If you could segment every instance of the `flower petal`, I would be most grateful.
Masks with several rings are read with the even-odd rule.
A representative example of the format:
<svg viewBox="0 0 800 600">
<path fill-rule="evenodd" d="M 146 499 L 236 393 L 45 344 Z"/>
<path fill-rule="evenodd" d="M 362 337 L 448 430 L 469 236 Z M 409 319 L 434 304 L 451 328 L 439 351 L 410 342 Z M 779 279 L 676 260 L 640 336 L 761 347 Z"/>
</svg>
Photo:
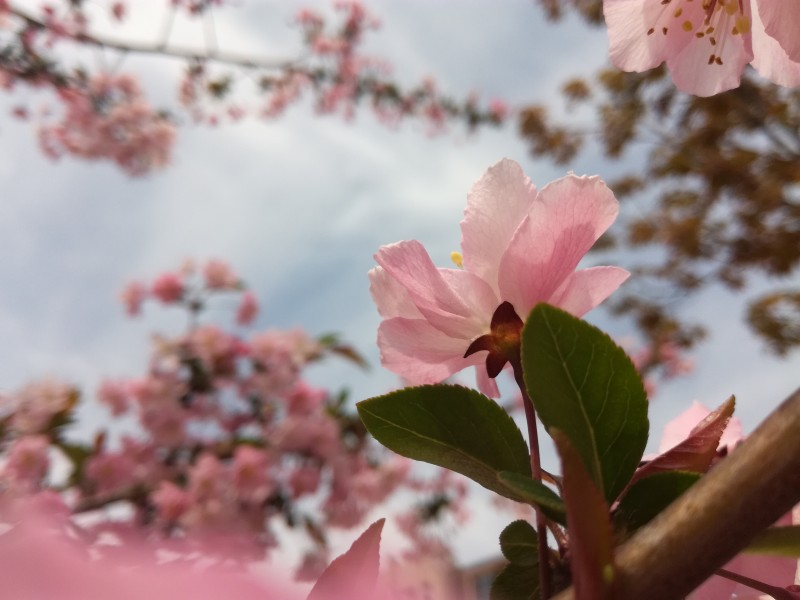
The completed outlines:
<svg viewBox="0 0 800 600">
<path fill-rule="evenodd" d="M 609 188 L 597 177 L 580 177 L 569 175 L 547 185 L 540 193 L 529 214 L 517 230 L 502 258 L 499 273 L 501 300 L 511 301 L 518 315 L 524 318 L 536 303 L 550 301 L 552 296 L 572 273 L 586 252 L 610 225 L 618 213 L 619 205 Z"/>
<path fill-rule="evenodd" d="M 704 97 L 713 95 L 739 86 L 742 72 L 745 66 L 753 60 L 753 53 L 750 35 L 735 34 L 731 33 L 736 26 L 736 19 L 741 17 L 737 11 L 732 15 L 718 5 L 708 25 L 714 28 L 713 33 L 696 39 L 679 52 L 668 58 L 667 65 L 677 88 L 684 92 Z M 750 19 L 750 2 L 743 2 L 744 19 Z M 690 3 L 695 7 L 701 3 Z"/>
<path fill-rule="evenodd" d="M 701 23 L 703 18 L 702 6 L 700 2 L 681 5 L 680 21 L 676 21 L 675 8 L 655 0 L 604 0 L 603 5 L 604 16 L 607 24 L 610 47 L 610 58 L 614 65 L 625 71 L 641 72 L 656 67 L 669 57 L 678 53 L 695 39 L 693 30 L 686 31 L 681 25 L 686 21 Z"/>
<path fill-rule="evenodd" d="M 381 267 L 375 267 L 369 271 L 368 275 L 370 282 L 370 292 L 381 316 L 385 318 L 399 317 L 416 318 L 422 318 L 421 314 L 412 301 L 410 296 L 404 287 Z"/>
<path fill-rule="evenodd" d="M 779 85 L 794 87 L 800 85 L 800 58 L 792 60 L 786 51 L 786 46 L 782 47 L 776 39 L 770 36 L 765 27 L 759 12 L 764 10 L 759 3 L 758 10 L 752 12 L 752 42 L 754 54 L 752 65 L 762 76 Z M 771 2 L 769 6 L 778 6 L 778 2 Z M 797 39 L 800 44 L 800 35 L 792 38 Z M 800 28 L 800 22 L 796 26 Z"/>
<path fill-rule="evenodd" d="M 562 285 L 552 296 L 550 303 L 578 317 L 582 316 L 600 304 L 624 282 L 631 274 L 627 271 L 618 267 L 608 266 L 600 266 L 581 270 L 574 273 L 566 279 Z"/>
<path fill-rule="evenodd" d="M 437 383 L 475 362 L 462 358 L 467 346 L 464 341 L 451 337 L 437 329 L 425 320 L 396 317 L 382 321 L 378 331 L 378 343 L 381 355 L 381 362 L 385 367 L 409 381 L 413 385 Z"/>
<path fill-rule="evenodd" d="M 800 62 L 800 11 L 796 1 L 778 0 L 756 0 L 755 4 L 757 8 L 753 13 L 754 21 L 757 12 L 765 27 L 766 34 L 776 40 L 791 61 Z"/>
<path fill-rule="evenodd" d="M 465 268 L 485 280 L 498 294 L 497 281 L 497 273 L 502 253 L 514 232 L 527 214 L 536 196 L 536 188 L 516 161 L 504 159 L 488 169 L 470 190 L 464 219 L 461 223 L 462 237 L 461 246 Z"/>
<path fill-rule="evenodd" d="M 500 398 L 500 393 L 496 382 L 496 378 L 489 378 L 484 362 L 482 362 L 476 366 L 476 378 L 478 389 L 485 395 L 492 398 Z"/>
<path fill-rule="evenodd" d="M 405 289 L 410 299 L 422 315 L 435 327 L 453 337 L 461 339 L 471 339 L 488 330 L 492 312 L 498 303 L 492 302 L 496 297 L 487 284 L 477 276 L 467 271 L 452 269 L 436 269 L 423 245 L 416 241 L 405 241 L 382 247 L 375 256 L 376 260 L 397 283 Z"/>
</svg>

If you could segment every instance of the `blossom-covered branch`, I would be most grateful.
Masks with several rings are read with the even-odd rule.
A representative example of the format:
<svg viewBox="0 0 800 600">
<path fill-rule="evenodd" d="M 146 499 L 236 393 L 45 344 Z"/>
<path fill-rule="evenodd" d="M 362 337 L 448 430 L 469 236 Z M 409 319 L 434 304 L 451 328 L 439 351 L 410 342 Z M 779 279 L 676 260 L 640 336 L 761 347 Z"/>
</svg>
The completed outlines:
<svg viewBox="0 0 800 600">
<path fill-rule="evenodd" d="M 9 90 L 27 86 L 52 90 L 59 108 L 47 119 L 22 104 L 13 111 L 17 117 L 39 119 L 41 144 L 47 156 L 55 158 L 66 154 L 91 160 L 111 160 L 131 175 L 143 175 L 168 165 L 181 113 L 187 114 L 192 122 L 213 125 L 246 117 L 276 118 L 304 98 L 310 98 L 318 114 L 338 114 L 349 120 L 355 116 L 358 105 L 367 105 L 380 120 L 392 127 L 409 118 L 421 120 L 429 133 L 441 132 L 449 122 L 462 122 L 471 130 L 483 125 L 502 125 L 510 111 L 500 100 L 482 104 L 474 94 L 465 99 L 453 99 L 440 92 L 432 78 L 406 89 L 393 81 L 388 62 L 364 54 L 360 47 L 367 33 L 380 27 L 377 19 L 358 1 L 340 1 L 335 4 L 337 19 L 333 25 L 318 11 L 300 10 L 292 22 L 300 31 L 304 48 L 296 57 L 276 59 L 240 56 L 218 49 L 213 32 L 204 49 L 178 48 L 170 43 L 170 23 L 176 11 L 187 10 L 192 17 L 207 18 L 223 3 L 169 3 L 164 39 L 152 43 L 123 41 L 94 30 L 90 12 L 79 2 L 46 5 L 38 14 L 9 2 L 0 5 L 0 88 Z M 186 64 L 183 77 L 176 86 L 179 107 L 156 108 L 148 101 L 137 76 L 119 70 L 124 58 L 132 53 L 182 59 Z M 93 68 L 84 63 L 72 64 L 64 57 L 85 46 L 115 53 L 121 58 L 115 67 Z M 123 21 L 129 14 L 125 4 L 115 3 L 110 7 L 115 21 Z"/>
</svg>

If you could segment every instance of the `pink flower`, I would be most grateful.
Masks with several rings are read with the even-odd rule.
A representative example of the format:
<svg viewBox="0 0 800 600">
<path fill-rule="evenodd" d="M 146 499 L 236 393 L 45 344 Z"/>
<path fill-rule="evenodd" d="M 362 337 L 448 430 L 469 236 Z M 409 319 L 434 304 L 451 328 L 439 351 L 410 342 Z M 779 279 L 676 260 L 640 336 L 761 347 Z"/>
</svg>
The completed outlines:
<svg viewBox="0 0 800 600">
<path fill-rule="evenodd" d="M 157 509 L 162 519 L 168 522 L 176 522 L 190 508 L 192 500 L 189 494 L 184 490 L 173 483 L 168 481 L 161 481 L 157 490 L 151 494 L 150 498 Z"/>
<path fill-rule="evenodd" d="M 151 288 L 152 294 L 162 302 L 166 304 L 177 302 L 183 297 L 184 291 L 184 286 L 182 278 L 176 274 L 167 272 L 161 275 L 154 281 Z"/>
<path fill-rule="evenodd" d="M 239 285 L 239 278 L 225 261 L 217 260 L 209 260 L 205 265 L 203 271 L 206 286 L 210 289 L 222 290 L 225 289 L 236 289 Z"/>
<path fill-rule="evenodd" d="M 258 303 L 254 294 L 248 291 L 243 294 L 239 305 L 237 309 L 236 318 L 237 324 L 244 326 L 249 325 L 254 320 L 258 313 L 259 308 Z"/>
<path fill-rule="evenodd" d="M 48 451 L 50 443 L 49 437 L 42 435 L 24 436 L 15 441 L 8 454 L 8 459 L 3 469 L 4 473 L 11 477 L 16 483 L 25 489 L 30 490 L 36 489 L 48 471 L 49 465 Z"/>
<path fill-rule="evenodd" d="M 139 282 L 134 281 L 127 284 L 120 294 L 121 299 L 129 316 L 136 316 L 140 313 L 142 304 L 146 297 L 148 292 L 146 286 Z"/>
<path fill-rule="evenodd" d="M 14 428 L 19 432 L 25 434 L 38 433 L 46 430 L 55 416 L 65 413 L 73 408 L 77 402 L 79 396 L 77 390 L 70 384 L 54 379 L 47 379 L 27 384 L 13 396 L 12 403 L 15 407 L 11 422 Z"/>
<path fill-rule="evenodd" d="M 800 42 L 797 33 L 800 28 L 800 13 L 791 1 L 766 0 L 603 0 L 604 13 L 609 32 L 611 61 L 622 70 L 640 72 L 656 67 L 665 61 L 678 90 L 701 96 L 709 96 L 738 86 L 744 66 L 750 63 L 763 76 L 780 85 L 800 86 Z"/>
<path fill-rule="evenodd" d="M 102 381 L 97 393 L 99 401 L 108 406 L 114 416 L 118 416 L 125 413 L 129 407 L 129 399 L 130 395 L 127 381 L 116 381 L 107 379 Z"/>
<path fill-rule="evenodd" d="M 137 467 L 132 457 L 124 453 L 98 454 L 89 459 L 86 466 L 86 477 L 93 483 L 95 492 L 103 495 L 108 494 L 129 488 L 138 483 L 137 478 L 133 475 Z"/>
<path fill-rule="evenodd" d="M 328 392 L 324 389 L 320 388 L 313 388 L 305 382 L 301 380 L 296 383 L 294 387 L 285 394 L 286 407 L 288 415 L 297 416 L 309 416 L 317 412 L 322 410 L 328 396 Z"/>
<path fill-rule="evenodd" d="M 274 486 L 271 480 L 269 469 L 269 459 L 266 453 L 256 448 L 244 444 L 236 448 L 232 468 L 232 480 L 241 501 L 253 504 L 263 503 L 273 490 Z"/>
<path fill-rule="evenodd" d="M 321 478 L 321 473 L 319 467 L 312 465 L 303 465 L 292 471 L 289 477 L 288 484 L 293 498 L 297 499 L 306 494 L 313 494 L 318 489 Z"/>
<path fill-rule="evenodd" d="M 463 258 L 454 253 L 454 259 L 463 269 L 436 268 L 422 245 L 416 241 L 405 241 L 382 247 L 374 257 L 380 266 L 370 272 L 371 292 L 383 319 L 377 336 L 383 365 L 414 384 L 437 383 L 466 367 L 483 363 L 487 356 L 481 351 L 464 358 L 473 341 L 490 332 L 491 319 L 502 303 L 509 302 L 518 316 L 525 318 L 536 303 L 548 302 L 580 317 L 606 299 L 630 274 L 616 267 L 597 267 L 574 271 L 582 257 L 615 219 L 619 206 L 612 193 L 598 177 L 565 176 L 538 191 L 516 162 L 505 159 L 490 168 L 472 188 L 461 225 Z M 486 369 L 478 369 L 479 388 L 489 395 L 498 396 L 496 384 L 488 378 Z"/>
</svg>

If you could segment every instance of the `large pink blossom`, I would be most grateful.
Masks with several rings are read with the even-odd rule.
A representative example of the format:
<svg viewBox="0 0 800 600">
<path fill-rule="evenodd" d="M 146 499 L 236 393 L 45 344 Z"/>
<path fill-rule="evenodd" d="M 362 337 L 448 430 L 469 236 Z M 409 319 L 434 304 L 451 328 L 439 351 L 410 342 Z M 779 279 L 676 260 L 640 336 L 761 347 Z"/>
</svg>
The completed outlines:
<svg viewBox="0 0 800 600">
<path fill-rule="evenodd" d="M 780 85 L 800 86 L 800 10 L 789 0 L 603 0 L 603 7 L 609 34 L 611 61 L 625 71 L 641 72 L 656 67 L 665 61 L 676 85 L 682 91 L 700 96 L 709 96 L 738 86 L 744 66 L 751 64 L 763 76 Z"/>
<path fill-rule="evenodd" d="M 487 359 L 484 351 L 464 357 L 472 342 L 489 332 L 493 315 L 501 304 L 508 301 L 523 320 L 536 303 L 547 302 L 581 317 L 615 291 L 630 274 L 616 267 L 596 267 L 575 271 L 579 261 L 618 215 L 618 202 L 600 178 L 570 175 L 550 183 L 539 192 L 517 163 L 506 158 L 487 170 L 469 193 L 462 228 L 462 255 L 455 255 L 456 262 L 462 262 L 463 268 L 436 268 L 424 247 L 418 241 L 405 241 L 382 247 L 374 257 L 380 266 L 370 271 L 371 292 L 383 319 L 377 337 L 384 365 L 413 384 L 437 383 L 468 366 L 481 364 Z M 498 389 L 482 367 L 478 371 L 478 386 L 486 393 L 497 397 Z"/>
</svg>

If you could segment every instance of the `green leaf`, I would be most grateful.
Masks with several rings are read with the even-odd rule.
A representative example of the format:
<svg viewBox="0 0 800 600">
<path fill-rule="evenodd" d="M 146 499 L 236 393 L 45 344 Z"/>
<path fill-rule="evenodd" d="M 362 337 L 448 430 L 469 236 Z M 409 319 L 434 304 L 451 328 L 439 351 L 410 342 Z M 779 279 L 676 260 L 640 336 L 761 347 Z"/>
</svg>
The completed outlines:
<svg viewBox="0 0 800 600">
<path fill-rule="evenodd" d="M 513 564 L 535 567 L 538 563 L 538 554 L 537 535 L 535 530 L 527 521 L 521 520 L 517 520 L 508 525 L 502 532 L 499 539 L 501 550 L 506 559 Z"/>
<path fill-rule="evenodd" d="M 551 433 L 562 463 L 563 477 L 563 492 L 566 505 L 570 547 L 570 564 L 576 598 L 591 600 L 612 600 L 615 596 L 615 575 L 613 557 L 614 542 L 608 506 L 601 492 L 586 470 L 582 459 L 568 437 L 555 428 Z"/>
<path fill-rule="evenodd" d="M 534 480 L 530 477 L 510 472 L 500 472 L 499 477 L 500 481 L 506 485 L 528 503 L 538 505 L 549 518 L 563 525 L 567 522 L 564 502 L 554 491 L 542 483 Z"/>
<path fill-rule="evenodd" d="M 440 466 L 465 475 L 487 488 L 513 500 L 524 502 L 526 500 L 498 478 L 499 472 L 508 471 L 531 477 L 528 448 L 519 429 L 511 418 L 498 404 L 475 390 L 453 385 L 430 385 L 404 389 L 357 403 L 358 413 L 367 429 L 380 443 L 401 455 Z"/>
<path fill-rule="evenodd" d="M 532 311 L 522 332 L 522 362 L 526 387 L 540 418 L 547 429 L 557 428 L 566 435 L 581 457 L 586 469 L 609 503 L 613 502 L 629 482 L 642 456 L 648 437 L 647 400 L 641 378 L 626 353 L 599 329 L 557 308 L 540 303 Z"/>
<path fill-rule="evenodd" d="M 379 569 L 379 554 L 381 534 L 385 519 L 380 519 L 367 528 L 351 546 L 349 550 L 335 559 L 325 570 L 315 584 L 306 600 L 337 600 L 351 596 L 354 590 L 358 590 L 365 597 L 369 597 L 373 594 L 377 581 Z"/>
<path fill-rule="evenodd" d="M 800 558 L 800 525 L 776 527 L 767 529 L 758 535 L 744 551 L 753 554 L 763 554 L 777 556 L 782 556 L 796 558 Z"/>
<path fill-rule="evenodd" d="M 492 584 L 489 596 L 490 600 L 539 600 L 538 572 L 535 567 L 512 564 L 508 564 L 498 575 Z"/>
<path fill-rule="evenodd" d="M 324 334 L 317 338 L 318 344 L 324 349 L 331 353 L 336 354 L 365 370 L 369 370 L 369 364 L 363 356 L 351 345 L 341 342 L 339 334 L 334 333 Z"/>
<path fill-rule="evenodd" d="M 621 499 L 614 517 L 615 524 L 627 533 L 631 533 L 648 522 L 664 509 L 682 494 L 700 478 L 702 474 L 683 471 L 657 472 L 634 482 Z"/>
</svg>

